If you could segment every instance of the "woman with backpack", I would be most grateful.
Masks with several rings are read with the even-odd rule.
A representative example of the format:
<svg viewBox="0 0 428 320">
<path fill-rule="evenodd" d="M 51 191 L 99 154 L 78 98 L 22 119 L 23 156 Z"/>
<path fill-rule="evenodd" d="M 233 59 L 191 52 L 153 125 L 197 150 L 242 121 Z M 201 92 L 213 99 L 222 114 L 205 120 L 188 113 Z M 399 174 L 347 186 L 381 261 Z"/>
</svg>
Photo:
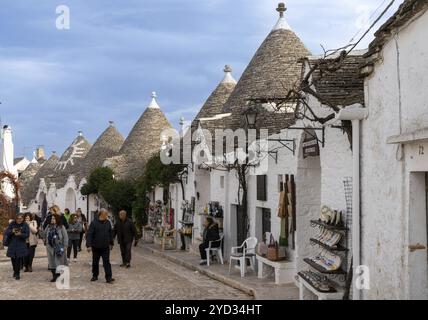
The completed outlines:
<svg viewBox="0 0 428 320">
<path fill-rule="evenodd" d="M 17 214 L 15 220 L 10 223 L 6 230 L 4 234 L 4 239 L 3 244 L 8 247 L 7 253 L 7 257 L 11 258 L 14 273 L 13 276 L 16 280 L 20 280 L 20 271 L 23 260 L 27 255 L 28 252 L 27 247 L 27 239 L 29 236 L 29 226 L 25 223 L 23 214 Z"/>
<path fill-rule="evenodd" d="M 57 271 L 57 266 L 66 266 L 68 265 L 67 261 L 66 250 L 69 241 L 68 236 L 66 229 L 62 224 L 61 216 L 57 214 L 53 214 L 50 220 L 50 222 L 46 227 L 44 231 L 44 241 L 45 241 L 48 260 L 48 267 L 52 274 L 52 278 L 51 282 L 55 282 L 60 275 Z"/>
<path fill-rule="evenodd" d="M 69 223 L 68 233 L 69 241 L 67 251 L 67 258 L 70 260 L 72 248 L 73 250 L 73 262 L 77 261 L 78 248 L 80 239 L 80 235 L 83 229 L 83 227 L 82 223 L 78 218 L 76 214 L 72 214 L 70 218 Z"/>
</svg>

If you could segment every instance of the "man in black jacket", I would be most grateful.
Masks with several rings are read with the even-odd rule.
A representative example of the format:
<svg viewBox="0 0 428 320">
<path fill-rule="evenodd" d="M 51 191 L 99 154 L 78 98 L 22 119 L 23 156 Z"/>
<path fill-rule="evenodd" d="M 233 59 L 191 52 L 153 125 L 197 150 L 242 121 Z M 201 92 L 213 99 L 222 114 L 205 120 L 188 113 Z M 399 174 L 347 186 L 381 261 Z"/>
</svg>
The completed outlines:
<svg viewBox="0 0 428 320">
<path fill-rule="evenodd" d="M 220 239 L 220 235 L 218 226 L 211 217 L 207 217 L 206 220 L 205 224 L 205 228 L 203 232 L 203 242 L 199 245 L 199 249 L 201 258 L 201 260 L 200 264 L 203 265 L 207 264 L 207 259 L 206 250 L 209 246 L 209 242 L 211 241 L 215 241 Z M 214 242 L 211 247 L 218 247 L 220 244 L 220 242 Z"/>
<path fill-rule="evenodd" d="M 131 253 L 132 245 L 133 241 L 136 237 L 137 232 L 134 223 L 127 216 L 127 212 L 123 210 L 119 212 L 119 220 L 116 222 L 114 230 L 114 236 L 116 236 L 119 244 L 122 258 L 122 264 L 119 266 L 123 267 L 130 268 L 131 257 Z"/>
<path fill-rule="evenodd" d="M 100 258 L 102 258 L 106 281 L 108 283 L 113 283 L 114 279 L 112 277 L 112 270 L 110 262 L 110 252 L 113 248 L 113 232 L 111 223 L 108 219 L 108 213 L 106 209 L 101 209 L 99 213 L 98 219 L 94 219 L 90 225 L 86 236 L 88 252 L 92 252 L 93 259 L 92 264 L 92 273 L 93 275 L 91 281 L 97 281 L 99 273 L 99 264 Z"/>
</svg>

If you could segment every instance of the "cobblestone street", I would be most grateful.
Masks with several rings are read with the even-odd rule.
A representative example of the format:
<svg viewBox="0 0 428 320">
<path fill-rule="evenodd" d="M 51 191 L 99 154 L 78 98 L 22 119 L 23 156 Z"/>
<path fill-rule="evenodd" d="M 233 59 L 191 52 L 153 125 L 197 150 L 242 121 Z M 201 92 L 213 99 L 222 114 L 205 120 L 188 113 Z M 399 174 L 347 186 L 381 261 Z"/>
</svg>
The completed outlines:
<svg viewBox="0 0 428 320">
<path fill-rule="evenodd" d="M 12 272 L 10 263 L 5 256 L 5 250 L 0 250 L 0 299 L 38 299 L 42 300 L 49 299 L 80 299 L 84 300 L 105 299 L 176 299 L 180 300 L 193 299 L 199 300 L 204 299 L 250 299 L 251 297 L 239 291 L 210 278 L 177 265 L 161 257 L 155 256 L 139 248 L 133 248 L 133 264 L 131 269 L 120 268 L 120 254 L 117 244 L 113 251 L 111 259 L 115 284 L 105 284 L 103 269 L 100 265 L 100 280 L 94 284 L 90 282 L 91 275 L 90 256 L 85 250 L 79 253 L 78 262 L 70 262 L 71 284 L 71 290 L 58 290 L 54 284 L 49 282 L 51 275 L 47 268 L 47 260 L 44 246 L 39 244 L 33 266 L 33 273 L 22 273 L 21 280 L 17 281 L 12 278 Z"/>
</svg>

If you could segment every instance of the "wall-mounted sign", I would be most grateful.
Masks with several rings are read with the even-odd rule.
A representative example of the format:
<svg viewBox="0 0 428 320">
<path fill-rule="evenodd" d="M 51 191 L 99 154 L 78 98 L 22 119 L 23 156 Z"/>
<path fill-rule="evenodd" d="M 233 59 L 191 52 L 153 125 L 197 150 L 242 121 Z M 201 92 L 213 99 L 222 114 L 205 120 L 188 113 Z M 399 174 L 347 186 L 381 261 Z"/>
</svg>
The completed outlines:
<svg viewBox="0 0 428 320">
<path fill-rule="evenodd" d="M 308 157 L 315 157 L 320 155 L 320 151 L 318 139 L 315 130 L 311 129 L 307 129 L 304 133 L 303 137 L 303 141 L 302 145 L 303 149 L 303 157 L 304 159 Z"/>
</svg>

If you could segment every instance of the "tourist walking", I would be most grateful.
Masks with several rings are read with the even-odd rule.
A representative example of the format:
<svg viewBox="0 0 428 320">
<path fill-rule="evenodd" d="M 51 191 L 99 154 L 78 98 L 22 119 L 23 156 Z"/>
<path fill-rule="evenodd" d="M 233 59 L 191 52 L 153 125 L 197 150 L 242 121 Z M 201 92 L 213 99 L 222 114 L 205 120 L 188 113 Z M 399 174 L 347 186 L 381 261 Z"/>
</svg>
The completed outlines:
<svg viewBox="0 0 428 320">
<path fill-rule="evenodd" d="M 78 220 L 77 216 L 76 214 L 72 214 L 70 218 L 68 230 L 67 229 L 69 241 L 67 251 L 67 257 L 70 261 L 71 253 L 72 249 L 73 251 L 73 262 L 77 261 L 78 248 L 80 237 L 80 235 L 83 229 L 82 222 Z"/>
<path fill-rule="evenodd" d="M 65 227 L 63 226 L 61 217 L 57 214 L 53 214 L 50 219 L 50 222 L 47 226 L 44 231 L 44 237 L 45 241 L 48 260 L 48 267 L 52 274 L 52 278 L 51 282 L 55 282 L 60 275 L 57 269 L 60 266 L 68 266 L 67 259 L 65 249 L 68 244 L 68 235 Z"/>
<path fill-rule="evenodd" d="M 205 222 L 204 225 L 205 226 L 202 237 L 203 237 L 203 242 L 199 245 L 199 249 L 201 258 L 201 260 L 200 264 L 203 265 L 207 264 L 207 259 L 206 250 L 209 246 L 209 242 L 211 241 L 215 241 L 220 239 L 218 224 L 214 222 L 213 218 L 209 217 L 207 217 Z M 215 242 L 217 243 L 213 243 L 213 247 L 219 246 L 220 242 Z"/>
<path fill-rule="evenodd" d="M 114 232 L 114 237 L 118 236 L 117 237 L 118 244 L 120 245 L 120 250 L 122 258 L 122 264 L 119 266 L 123 267 L 130 268 L 131 258 L 132 244 L 136 237 L 137 233 L 135 226 L 132 220 L 128 218 L 126 210 L 119 211 L 119 218 L 115 225 Z"/>
<path fill-rule="evenodd" d="M 81 251 L 82 243 L 84 235 L 87 231 L 87 219 L 85 215 L 82 212 L 81 208 L 78 208 L 76 212 L 77 218 L 82 224 L 83 228 L 82 227 L 82 231 L 80 234 L 78 246 L 78 250 L 79 252 Z"/>
<path fill-rule="evenodd" d="M 58 215 L 61 221 L 61 223 L 66 229 L 68 228 L 68 224 L 67 220 L 63 214 L 61 212 L 60 208 L 56 205 L 55 205 L 50 208 L 49 209 L 49 213 L 46 218 L 43 224 L 43 230 L 47 229 L 46 228 L 50 223 L 51 217 L 54 215 Z"/>
<path fill-rule="evenodd" d="M 64 211 L 64 214 L 63 215 L 67 222 L 68 223 L 70 222 L 71 214 L 69 209 L 67 207 Z"/>
<path fill-rule="evenodd" d="M 35 253 L 38 243 L 38 225 L 37 220 L 36 220 L 34 215 L 30 213 L 26 213 L 24 217 L 25 221 L 29 228 L 29 236 L 27 239 L 27 245 L 28 253 L 26 257 L 24 259 L 24 265 L 25 269 L 24 272 L 32 272 L 32 266 L 35 255 Z"/>
<path fill-rule="evenodd" d="M 15 220 L 11 222 L 4 233 L 4 237 L 3 244 L 8 247 L 7 254 L 11 261 L 13 268 L 13 276 L 16 280 L 20 280 L 20 271 L 23 259 L 27 256 L 28 252 L 27 245 L 27 239 L 29 236 L 29 226 L 25 223 L 23 214 L 17 214 Z"/>
<path fill-rule="evenodd" d="M 100 258 L 102 258 L 106 282 L 109 283 L 113 283 L 112 271 L 110 261 L 110 252 L 113 248 L 113 230 L 110 222 L 108 219 L 108 213 L 106 209 L 101 209 L 98 215 L 98 218 L 91 222 L 86 237 L 86 245 L 89 253 L 92 251 L 92 276 L 91 281 L 97 281 L 99 274 L 99 264 Z"/>
<path fill-rule="evenodd" d="M 33 220 L 35 220 L 37 224 L 38 228 L 38 232 L 37 236 L 39 236 L 39 232 L 40 232 L 44 231 L 42 229 L 42 220 L 39 215 L 35 214 L 33 214 Z"/>
</svg>

